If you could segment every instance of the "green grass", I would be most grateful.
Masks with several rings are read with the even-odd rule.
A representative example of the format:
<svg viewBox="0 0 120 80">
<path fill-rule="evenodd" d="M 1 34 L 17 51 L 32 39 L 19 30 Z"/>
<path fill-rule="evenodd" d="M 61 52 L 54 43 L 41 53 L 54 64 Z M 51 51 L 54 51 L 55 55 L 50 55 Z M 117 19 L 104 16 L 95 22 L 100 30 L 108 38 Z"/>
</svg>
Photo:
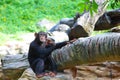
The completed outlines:
<svg viewBox="0 0 120 80">
<path fill-rule="evenodd" d="M 21 0 L 23 1 L 19 0 L 1 0 L 0 3 L 0 32 L 9 34 L 13 34 L 20 31 L 26 31 L 33 32 L 39 29 L 37 28 L 36 27 L 36 23 L 40 20 L 44 18 L 46 18 L 53 21 L 57 21 L 61 19 L 61 18 L 68 17 L 73 17 L 77 11 L 78 12 L 81 9 L 77 6 L 79 2 L 79 0 Z"/>
</svg>

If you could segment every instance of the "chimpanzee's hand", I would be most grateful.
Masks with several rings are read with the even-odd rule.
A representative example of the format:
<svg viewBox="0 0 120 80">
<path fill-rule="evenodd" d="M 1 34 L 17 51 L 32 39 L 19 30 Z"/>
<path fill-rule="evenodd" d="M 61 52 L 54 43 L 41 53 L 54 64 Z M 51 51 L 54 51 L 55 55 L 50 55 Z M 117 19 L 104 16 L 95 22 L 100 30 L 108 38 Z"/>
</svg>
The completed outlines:
<svg viewBox="0 0 120 80">
<path fill-rule="evenodd" d="M 48 41 L 47 42 L 46 45 L 53 46 L 55 46 L 56 45 L 54 40 L 50 38 L 46 40 Z"/>
<path fill-rule="evenodd" d="M 78 39 L 74 39 L 72 40 L 71 40 L 68 42 L 67 43 L 69 44 L 74 42 Z"/>
</svg>

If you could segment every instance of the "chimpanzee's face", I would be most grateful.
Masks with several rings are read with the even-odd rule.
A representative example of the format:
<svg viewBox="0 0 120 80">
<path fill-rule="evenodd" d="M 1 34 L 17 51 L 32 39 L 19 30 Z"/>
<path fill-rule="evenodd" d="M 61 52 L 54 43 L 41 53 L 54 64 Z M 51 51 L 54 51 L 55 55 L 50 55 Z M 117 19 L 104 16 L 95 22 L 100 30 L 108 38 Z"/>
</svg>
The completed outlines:
<svg viewBox="0 0 120 80">
<path fill-rule="evenodd" d="M 39 35 L 39 40 L 42 42 L 46 42 L 46 36 L 44 35 Z"/>
</svg>

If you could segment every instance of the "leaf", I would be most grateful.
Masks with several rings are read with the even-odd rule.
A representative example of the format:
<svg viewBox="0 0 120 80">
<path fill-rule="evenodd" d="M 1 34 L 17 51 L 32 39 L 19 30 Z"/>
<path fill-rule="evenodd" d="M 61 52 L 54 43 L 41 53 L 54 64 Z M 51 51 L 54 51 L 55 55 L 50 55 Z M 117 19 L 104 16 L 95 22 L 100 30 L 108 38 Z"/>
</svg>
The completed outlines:
<svg viewBox="0 0 120 80">
<path fill-rule="evenodd" d="M 85 3 L 83 2 L 79 2 L 81 3 L 77 3 L 79 4 L 77 5 L 81 7 L 81 5 L 85 5 Z"/>
<path fill-rule="evenodd" d="M 90 11 L 89 9 L 90 12 L 90 15 L 93 16 L 93 11 L 90 7 Z"/>
<path fill-rule="evenodd" d="M 93 0 L 92 7 L 93 11 L 96 12 L 97 12 L 98 6 L 98 4 L 94 1 L 96 0 Z"/>
<path fill-rule="evenodd" d="M 83 13 L 85 9 L 85 3 L 84 2 L 80 2 L 81 3 L 78 3 L 79 8 L 80 6 L 80 12 Z"/>
<path fill-rule="evenodd" d="M 90 2 L 90 0 L 83 0 L 86 2 Z"/>
<path fill-rule="evenodd" d="M 120 8 L 120 0 L 111 0 L 108 2 L 109 6 L 113 9 L 118 8 Z"/>
</svg>

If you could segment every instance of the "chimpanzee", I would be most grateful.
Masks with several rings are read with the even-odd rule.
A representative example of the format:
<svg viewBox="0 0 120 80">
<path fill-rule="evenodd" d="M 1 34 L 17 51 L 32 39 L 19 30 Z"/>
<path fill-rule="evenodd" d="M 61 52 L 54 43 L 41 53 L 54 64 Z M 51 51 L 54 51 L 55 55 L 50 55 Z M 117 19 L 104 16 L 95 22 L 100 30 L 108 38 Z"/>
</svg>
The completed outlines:
<svg viewBox="0 0 120 80">
<path fill-rule="evenodd" d="M 41 32 L 35 33 L 35 38 L 30 44 L 28 55 L 28 59 L 30 66 L 36 75 L 36 77 L 40 78 L 41 77 L 49 75 L 50 76 L 55 76 L 57 72 L 57 66 L 51 56 L 51 52 L 56 49 L 60 48 L 66 45 L 68 42 L 64 41 L 66 42 L 56 43 L 58 44 L 52 43 L 51 44 L 50 40 L 47 40 L 47 34 L 45 32 L 39 31 Z M 46 70 L 49 70 L 49 72 L 46 72 Z"/>
</svg>

